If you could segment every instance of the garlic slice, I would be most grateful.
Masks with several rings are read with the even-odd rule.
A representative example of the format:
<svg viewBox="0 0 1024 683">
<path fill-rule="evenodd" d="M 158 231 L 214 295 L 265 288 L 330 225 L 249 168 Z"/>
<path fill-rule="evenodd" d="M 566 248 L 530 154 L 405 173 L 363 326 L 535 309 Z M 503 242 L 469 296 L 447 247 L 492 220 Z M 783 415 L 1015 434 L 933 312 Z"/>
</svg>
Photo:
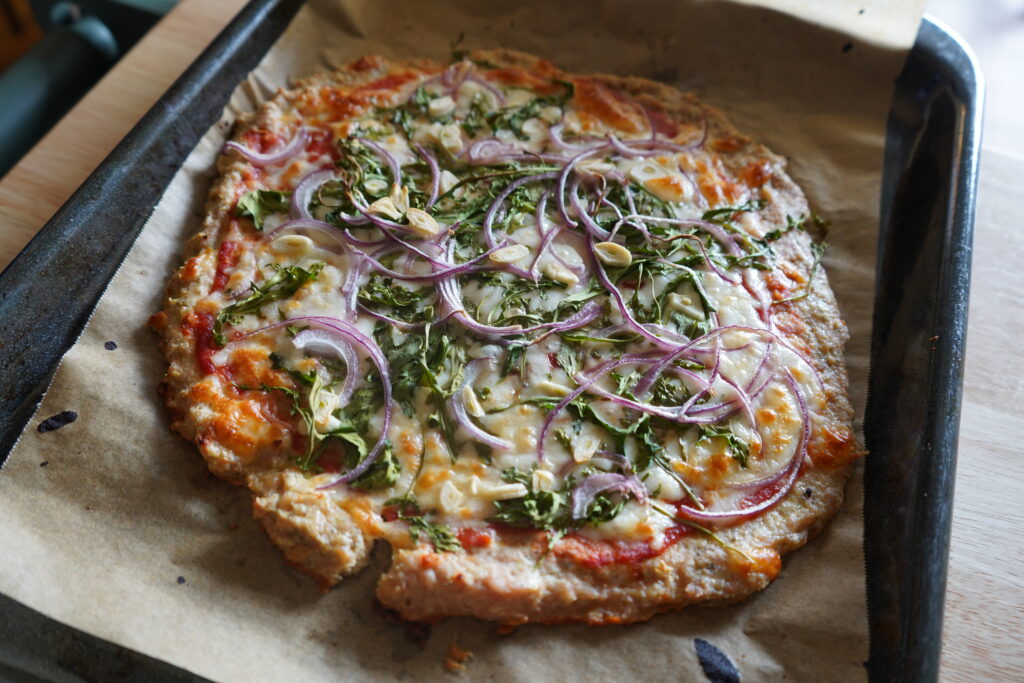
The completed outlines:
<svg viewBox="0 0 1024 683">
<path fill-rule="evenodd" d="M 621 245 L 611 242 L 601 242 L 594 245 L 595 252 L 600 260 L 607 265 L 614 267 L 628 267 L 632 262 L 632 255 L 630 251 Z"/>
</svg>

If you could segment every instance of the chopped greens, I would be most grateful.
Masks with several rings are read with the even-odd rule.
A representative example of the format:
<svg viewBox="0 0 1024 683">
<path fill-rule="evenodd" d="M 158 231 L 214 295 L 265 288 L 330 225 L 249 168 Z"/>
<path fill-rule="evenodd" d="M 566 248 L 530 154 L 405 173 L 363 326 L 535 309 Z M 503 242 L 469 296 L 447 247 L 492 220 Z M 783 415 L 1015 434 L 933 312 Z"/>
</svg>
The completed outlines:
<svg viewBox="0 0 1024 683">
<path fill-rule="evenodd" d="M 289 211 L 291 193 L 269 190 L 254 190 L 246 193 L 238 202 L 236 208 L 236 216 L 251 218 L 256 229 L 262 231 L 264 221 L 266 216 L 276 213 L 285 213 Z"/>
<path fill-rule="evenodd" d="M 251 283 L 252 293 L 247 297 L 222 309 L 216 317 L 213 328 L 213 338 L 217 346 L 223 347 L 227 341 L 223 331 L 223 324 L 237 324 L 245 315 L 257 312 L 268 303 L 291 298 L 305 283 L 315 280 L 325 265 L 323 262 L 313 264 L 307 269 L 295 265 L 282 267 L 271 263 L 274 274 L 262 284 Z"/>
</svg>

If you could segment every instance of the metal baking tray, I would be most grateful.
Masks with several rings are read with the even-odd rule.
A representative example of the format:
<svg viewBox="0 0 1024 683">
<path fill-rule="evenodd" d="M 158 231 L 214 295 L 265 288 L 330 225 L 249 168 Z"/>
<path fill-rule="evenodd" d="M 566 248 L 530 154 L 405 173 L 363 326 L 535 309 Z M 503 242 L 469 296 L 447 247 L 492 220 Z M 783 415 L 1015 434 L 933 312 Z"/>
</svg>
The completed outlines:
<svg viewBox="0 0 1024 683">
<path fill-rule="evenodd" d="M 865 414 L 866 460 L 865 548 L 871 645 L 867 668 L 873 681 L 926 681 L 937 680 L 952 506 L 980 138 L 982 88 L 980 71 L 968 48 L 949 31 L 927 17 L 895 87 L 887 133 L 868 407 Z M 171 178 L 201 136 L 216 121 L 232 90 L 256 64 L 303 4 L 301 0 L 252 0 L 165 94 L 0 276 L 0 463 L 5 459 L 42 398 L 59 360 L 79 336 L 104 289 L 129 250 Z M 190 673 L 67 627 L 0 595 L 0 678 L 11 680 L 200 680 Z"/>
</svg>

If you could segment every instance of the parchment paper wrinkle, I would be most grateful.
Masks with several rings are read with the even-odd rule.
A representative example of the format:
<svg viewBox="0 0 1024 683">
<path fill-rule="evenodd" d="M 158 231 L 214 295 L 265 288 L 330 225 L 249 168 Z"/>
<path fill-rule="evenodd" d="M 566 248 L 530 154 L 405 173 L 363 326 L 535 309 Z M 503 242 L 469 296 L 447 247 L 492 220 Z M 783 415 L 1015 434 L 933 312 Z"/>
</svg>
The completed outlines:
<svg viewBox="0 0 1024 683">
<path fill-rule="evenodd" d="M 388 559 L 386 548 L 377 548 L 371 568 L 326 594 L 285 564 L 251 518 L 249 493 L 209 477 L 195 448 L 170 432 L 155 390 L 166 366 L 145 320 L 160 307 L 166 280 L 179 263 L 182 244 L 199 227 L 216 157 L 234 118 L 292 80 L 344 63 L 364 53 L 448 59 L 453 41 L 466 48 L 511 47 L 544 56 L 568 70 L 646 76 L 695 91 L 702 100 L 722 108 L 739 128 L 790 159 L 790 170 L 820 214 L 832 221 L 827 270 L 853 337 L 847 348 L 855 407 L 864 407 L 884 129 L 892 83 L 906 53 L 863 45 L 844 50 L 851 37 L 760 8 L 700 0 L 563 3 L 536 0 L 502 3 L 462 0 L 444 3 L 312 0 L 233 96 L 221 122 L 211 128 L 179 171 L 81 337 L 64 359 L 48 394 L 0 478 L 0 591 L 60 621 L 220 681 L 445 679 L 442 659 L 453 642 L 474 652 L 467 672 L 471 678 L 515 681 L 574 680 L 578 677 L 630 680 L 659 670 L 681 680 L 703 680 L 692 639 L 701 637 L 732 657 L 745 680 L 862 680 L 867 652 L 860 472 L 854 473 L 842 511 L 817 539 L 787 558 L 781 576 L 770 588 L 736 607 L 687 609 L 629 627 L 534 626 L 500 636 L 494 626 L 460 618 L 436 625 L 424 646 L 413 642 L 373 604 L 373 587 Z M 49 434 L 35 432 L 39 420 L 64 410 L 78 411 L 79 420 Z"/>
</svg>

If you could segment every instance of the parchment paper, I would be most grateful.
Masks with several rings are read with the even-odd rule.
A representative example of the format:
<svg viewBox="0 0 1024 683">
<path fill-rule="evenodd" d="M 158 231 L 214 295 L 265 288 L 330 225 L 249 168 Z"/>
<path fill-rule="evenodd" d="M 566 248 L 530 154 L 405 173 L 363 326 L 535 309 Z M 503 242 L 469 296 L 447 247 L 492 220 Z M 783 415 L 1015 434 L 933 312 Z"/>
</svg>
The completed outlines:
<svg viewBox="0 0 1024 683">
<path fill-rule="evenodd" d="M 198 228 L 217 153 L 235 115 L 289 81 L 367 53 L 448 59 L 450 44 L 464 34 L 463 47 L 511 46 L 550 58 L 568 70 L 642 75 L 678 85 L 723 108 L 740 128 L 790 159 L 790 171 L 807 192 L 813 207 L 832 222 L 827 270 L 852 334 L 848 355 L 855 406 L 864 405 L 884 127 L 891 89 L 905 52 L 850 44 L 850 37 L 763 9 L 726 3 L 660 1 L 564 3 L 534 0 L 500 4 L 458 0 L 448 3 L 347 1 L 310 3 L 246 82 L 239 86 L 222 121 L 211 129 L 179 171 L 75 347 L 65 357 L 49 392 L 0 477 L 0 591 L 60 621 L 217 680 L 430 679 L 447 676 L 441 661 L 453 642 L 474 652 L 468 676 L 504 680 L 627 679 L 668 674 L 674 679 L 702 679 L 692 639 L 703 637 L 731 657 L 746 680 L 862 680 L 867 641 L 862 542 L 862 493 L 859 469 L 851 481 L 843 510 L 818 538 L 788 558 L 775 584 L 737 607 L 689 609 L 627 627 L 529 626 L 501 636 L 494 625 L 461 618 L 436 624 L 426 642 L 417 642 L 373 604 L 373 588 L 388 556 L 378 547 L 372 567 L 326 594 L 285 564 L 251 518 L 249 493 L 208 477 L 195 448 L 170 432 L 155 390 L 166 366 L 144 321 L 161 306 L 164 283 L 180 261 L 181 244 Z M 78 421 L 45 435 L 35 430 L 41 419 L 65 410 L 78 411 Z"/>
</svg>

